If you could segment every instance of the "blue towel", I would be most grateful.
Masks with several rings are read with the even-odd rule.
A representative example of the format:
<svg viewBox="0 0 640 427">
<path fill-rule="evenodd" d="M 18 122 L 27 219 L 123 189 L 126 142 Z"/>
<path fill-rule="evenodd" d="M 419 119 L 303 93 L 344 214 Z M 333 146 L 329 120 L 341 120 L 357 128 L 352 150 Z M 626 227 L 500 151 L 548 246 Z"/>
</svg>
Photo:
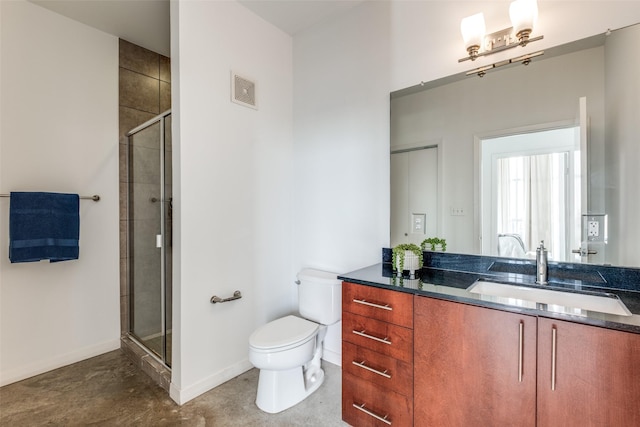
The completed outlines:
<svg viewBox="0 0 640 427">
<path fill-rule="evenodd" d="M 11 192 L 10 199 L 10 237 L 9 258 L 12 263 L 37 261 L 48 259 L 52 262 L 77 259 L 79 255 L 79 196 L 75 194 L 49 193 L 39 192 Z"/>
</svg>

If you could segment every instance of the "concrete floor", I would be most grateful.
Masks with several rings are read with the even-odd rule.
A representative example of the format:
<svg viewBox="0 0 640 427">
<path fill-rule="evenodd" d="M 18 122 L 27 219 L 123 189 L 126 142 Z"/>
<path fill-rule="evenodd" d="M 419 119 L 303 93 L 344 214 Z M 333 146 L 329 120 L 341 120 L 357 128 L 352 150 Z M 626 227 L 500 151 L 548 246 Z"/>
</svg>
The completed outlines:
<svg viewBox="0 0 640 427">
<path fill-rule="evenodd" d="M 317 426 L 321 427 L 346 426 L 341 420 L 341 371 L 339 367 L 323 361 L 326 377 L 321 388 L 301 403 L 278 414 L 267 414 L 259 410 L 254 403 L 259 371 L 253 369 L 233 379 L 181 406 L 172 401 L 167 393 L 136 367 L 122 352 L 118 350 L 12 384 L 0 388 L 0 426 L 144 426 L 303 426 Z"/>
</svg>

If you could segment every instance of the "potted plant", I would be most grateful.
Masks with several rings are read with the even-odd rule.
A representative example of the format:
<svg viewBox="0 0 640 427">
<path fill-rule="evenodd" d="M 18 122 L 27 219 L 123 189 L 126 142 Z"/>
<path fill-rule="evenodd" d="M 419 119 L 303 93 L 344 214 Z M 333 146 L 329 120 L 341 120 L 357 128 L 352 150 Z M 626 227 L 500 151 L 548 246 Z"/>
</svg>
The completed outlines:
<svg viewBox="0 0 640 427">
<path fill-rule="evenodd" d="M 422 249 L 415 244 L 411 243 L 403 243 L 395 246 L 392 250 L 392 263 L 394 268 L 401 274 L 406 269 L 411 273 L 421 268 L 423 264 L 423 256 Z"/>
<path fill-rule="evenodd" d="M 446 239 L 442 239 L 435 237 L 431 238 L 426 238 L 421 244 L 422 250 L 441 251 L 446 251 Z"/>
</svg>

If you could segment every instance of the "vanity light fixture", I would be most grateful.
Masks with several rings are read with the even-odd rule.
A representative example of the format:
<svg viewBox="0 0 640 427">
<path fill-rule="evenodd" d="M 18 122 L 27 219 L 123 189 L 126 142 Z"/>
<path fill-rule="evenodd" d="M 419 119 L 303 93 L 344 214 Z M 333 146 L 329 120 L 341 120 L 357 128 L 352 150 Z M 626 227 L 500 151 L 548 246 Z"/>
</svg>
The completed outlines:
<svg viewBox="0 0 640 427">
<path fill-rule="evenodd" d="M 483 43 L 485 32 L 485 22 L 483 13 L 479 13 L 462 19 L 461 24 L 461 31 L 466 49 L 469 54 L 469 59 L 474 60 L 477 58 L 480 47 Z"/>
<path fill-rule="evenodd" d="M 461 62 L 469 60 L 475 61 L 478 57 L 498 52 L 518 46 L 526 46 L 528 43 L 543 39 L 542 35 L 534 38 L 530 37 L 536 22 L 538 14 L 537 0 L 515 0 L 511 3 L 509 11 L 512 27 L 489 34 L 485 36 L 485 25 L 483 13 L 479 13 L 462 19 L 461 24 L 461 31 L 468 56 L 457 61 Z"/>
</svg>

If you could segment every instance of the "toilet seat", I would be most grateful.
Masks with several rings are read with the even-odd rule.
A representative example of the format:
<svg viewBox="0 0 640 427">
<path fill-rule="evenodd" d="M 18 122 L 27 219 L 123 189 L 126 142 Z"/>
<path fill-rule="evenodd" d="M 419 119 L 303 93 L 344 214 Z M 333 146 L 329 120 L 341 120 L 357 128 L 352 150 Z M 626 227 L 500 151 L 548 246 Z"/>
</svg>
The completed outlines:
<svg viewBox="0 0 640 427">
<path fill-rule="evenodd" d="M 290 315 L 275 320 L 266 324 L 259 328 L 250 336 L 249 343 L 251 348 L 255 351 L 261 352 L 284 351 L 288 349 L 298 347 L 316 336 L 320 325 L 297 316 Z"/>
</svg>

